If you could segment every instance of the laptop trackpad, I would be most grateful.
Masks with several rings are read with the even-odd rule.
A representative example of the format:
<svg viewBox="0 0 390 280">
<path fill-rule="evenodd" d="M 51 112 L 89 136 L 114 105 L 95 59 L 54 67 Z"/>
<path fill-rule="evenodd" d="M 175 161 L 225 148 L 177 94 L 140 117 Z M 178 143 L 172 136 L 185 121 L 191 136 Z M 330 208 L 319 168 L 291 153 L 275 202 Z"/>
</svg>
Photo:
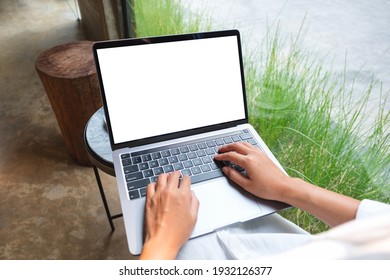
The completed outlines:
<svg viewBox="0 0 390 280">
<path fill-rule="evenodd" d="M 261 212 L 261 208 L 253 196 L 234 184 L 230 182 L 225 178 L 222 178 L 195 185 L 193 189 L 200 203 L 197 223 L 191 236 L 194 237 L 211 232 L 222 227 L 235 223 L 245 221 L 259 216 Z"/>
</svg>

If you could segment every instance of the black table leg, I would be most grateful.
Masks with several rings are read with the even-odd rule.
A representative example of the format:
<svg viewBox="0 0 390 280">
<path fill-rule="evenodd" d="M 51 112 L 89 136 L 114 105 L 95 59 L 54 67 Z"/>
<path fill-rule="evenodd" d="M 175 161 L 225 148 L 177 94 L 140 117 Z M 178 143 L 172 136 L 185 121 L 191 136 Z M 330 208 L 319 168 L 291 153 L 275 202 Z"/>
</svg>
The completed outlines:
<svg viewBox="0 0 390 280">
<path fill-rule="evenodd" d="M 98 170 L 96 166 L 94 164 L 93 166 L 95 176 L 99 189 L 104 206 L 110 225 L 112 231 L 116 230 L 115 229 L 112 219 L 120 217 L 123 215 L 121 214 L 120 214 L 112 216 L 111 215 L 108 205 L 103 188 Z"/>
</svg>

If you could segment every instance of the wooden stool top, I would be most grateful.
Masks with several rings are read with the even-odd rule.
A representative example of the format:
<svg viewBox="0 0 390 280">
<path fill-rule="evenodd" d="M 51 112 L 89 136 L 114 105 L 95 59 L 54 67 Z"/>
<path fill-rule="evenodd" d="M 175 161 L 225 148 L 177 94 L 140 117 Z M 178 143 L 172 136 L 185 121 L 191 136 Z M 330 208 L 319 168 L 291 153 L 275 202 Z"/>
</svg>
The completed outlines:
<svg viewBox="0 0 390 280">
<path fill-rule="evenodd" d="M 36 60 L 35 65 L 37 69 L 52 77 L 71 79 L 87 76 L 96 73 L 95 63 L 93 58 L 92 49 L 93 41 L 79 41 L 57 46 L 56 46 L 41 53 Z"/>
</svg>

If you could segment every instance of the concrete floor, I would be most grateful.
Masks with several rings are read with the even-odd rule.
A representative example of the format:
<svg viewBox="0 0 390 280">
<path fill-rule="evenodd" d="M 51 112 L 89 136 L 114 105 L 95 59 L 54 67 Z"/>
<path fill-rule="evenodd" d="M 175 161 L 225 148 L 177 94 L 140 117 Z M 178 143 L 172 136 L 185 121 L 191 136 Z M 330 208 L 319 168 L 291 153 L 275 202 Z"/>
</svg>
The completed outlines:
<svg viewBox="0 0 390 280">
<path fill-rule="evenodd" d="M 127 259 L 132 258 L 128 250 L 122 219 L 115 220 L 116 231 L 111 233 L 95 180 L 92 168 L 77 165 L 72 161 L 65 150 L 64 143 L 48 99 L 34 67 L 36 57 L 43 51 L 54 46 L 83 39 L 83 34 L 72 6 L 75 1 L 55 0 L 1 0 L 0 5 L 0 159 L 0 259 Z M 113 213 L 121 212 L 114 178 L 103 174 L 103 183 L 106 187 L 107 196 Z"/>
</svg>

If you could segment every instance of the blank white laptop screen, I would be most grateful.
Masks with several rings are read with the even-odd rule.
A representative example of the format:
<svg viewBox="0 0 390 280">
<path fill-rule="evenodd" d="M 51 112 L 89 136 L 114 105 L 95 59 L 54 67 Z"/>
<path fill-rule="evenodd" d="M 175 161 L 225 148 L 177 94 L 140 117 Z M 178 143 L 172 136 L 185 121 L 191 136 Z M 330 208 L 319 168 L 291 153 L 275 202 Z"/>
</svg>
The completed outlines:
<svg viewBox="0 0 390 280">
<path fill-rule="evenodd" d="M 245 115 L 244 97 L 243 93 L 238 49 L 236 36 L 224 37 L 120 47 L 98 49 L 97 52 L 110 120 L 115 144 L 217 124 L 244 119 Z"/>
</svg>

